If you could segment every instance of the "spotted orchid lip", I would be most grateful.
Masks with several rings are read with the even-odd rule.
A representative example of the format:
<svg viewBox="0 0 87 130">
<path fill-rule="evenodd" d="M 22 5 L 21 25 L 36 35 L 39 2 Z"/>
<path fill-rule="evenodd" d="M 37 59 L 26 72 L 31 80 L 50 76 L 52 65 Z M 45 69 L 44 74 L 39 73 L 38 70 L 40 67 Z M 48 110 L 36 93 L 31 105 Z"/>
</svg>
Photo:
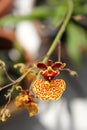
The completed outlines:
<svg viewBox="0 0 87 130">
<path fill-rule="evenodd" d="M 39 79 L 40 80 L 36 80 L 33 85 L 33 90 L 34 92 L 40 100 L 47 100 L 45 101 L 54 100 L 58 100 L 62 95 L 66 88 L 66 84 L 64 80 L 61 79 L 51 80 L 51 82 L 45 80 Z"/>
</svg>

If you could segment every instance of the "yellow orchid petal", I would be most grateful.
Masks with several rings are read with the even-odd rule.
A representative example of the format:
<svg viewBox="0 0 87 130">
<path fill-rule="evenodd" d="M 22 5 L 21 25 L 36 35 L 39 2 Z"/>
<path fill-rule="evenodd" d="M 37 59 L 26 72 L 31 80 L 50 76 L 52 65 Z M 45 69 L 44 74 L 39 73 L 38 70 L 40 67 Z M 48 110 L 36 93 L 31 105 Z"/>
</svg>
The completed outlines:
<svg viewBox="0 0 87 130">
<path fill-rule="evenodd" d="M 38 112 L 38 105 L 34 102 L 30 102 L 32 103 L 29 103 L 27 108 L 29 113 L 30 117 L 36 115 Z"/>
</svg>

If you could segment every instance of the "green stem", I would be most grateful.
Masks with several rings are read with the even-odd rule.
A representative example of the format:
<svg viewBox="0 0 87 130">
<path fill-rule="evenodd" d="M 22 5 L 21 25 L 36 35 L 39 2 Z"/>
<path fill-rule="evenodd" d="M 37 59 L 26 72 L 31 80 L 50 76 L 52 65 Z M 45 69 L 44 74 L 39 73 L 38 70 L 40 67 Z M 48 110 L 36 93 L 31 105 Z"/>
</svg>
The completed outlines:
<svg viewBox="0 0 87 130">
<path fill-rule="evenodd" d="M 73 11 L 73 4 L 72 0 L 68 0 L 67 2 L 68 4 L 68 8 L 66 17 L 62 25 L 55 38 L 52 44 L 52 45 L 48 51 L 44 59 L 43 60 L 44 63 L 46 63 L 50 55 L 52 54 L 56 47 L 58 43 L 58 42 L 60 39 L 65 30 L 66 26 L 69 21 Z"/>
</svg>

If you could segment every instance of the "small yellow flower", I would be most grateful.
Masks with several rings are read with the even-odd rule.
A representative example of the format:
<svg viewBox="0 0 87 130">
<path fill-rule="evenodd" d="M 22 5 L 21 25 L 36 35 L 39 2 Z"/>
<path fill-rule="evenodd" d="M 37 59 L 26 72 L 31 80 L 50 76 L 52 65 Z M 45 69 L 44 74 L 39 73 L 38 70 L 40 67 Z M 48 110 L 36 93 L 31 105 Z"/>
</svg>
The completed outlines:
<svg viewBox="0 0 87 130">
<path fill-rule="evenodd" d="M 30 81 L 34 81 L 36 79 L 36 75 L 35 71 L 31 70 L 33 71 L 31 71 L 27 74 L 26 79 Z M 24 74 L 29 71 L 27 70 L 30 69 L 26 67 L 22 67 L 21 69 L 20 67 L 20 71 L 23 75 Z"/>
<path fill-rule="evenodd" d="M 32 97 L 33 96 L 28 93 L 27 94 L 25 90 L 25 93 L 21 93 L 16 97 L 15 101 L 15 105 L 19 108 L 27 108 L 28 111 L 30 116 L 31 116 L 35 115 L 38 111 L 38 106 L 35 102 Z"/>
<path fill-rule="evenodd" d="M 10 113 L 9 109 L 4 109 L 6 110 L 2 109 L 0 116 L 0 119 L 3 123 L 5 121 L 11 116 Z"/>
<path fill-rule="evenodd" d="M 30 99 L 29 95 L 27 94 L 20 93 L 16 98 L 15 101 L 15 105 L 20 108 L 22 108 L 26 106 L 27 106 L 28 103 Z"/>
<path fill-rule="evenodd" d="M 38 113 L 38 105 L 36 103 L 33 102 L 29 103 L 28 107 L 27 108 L 27 109 L 29 113 L 30 117 L 33 116 Z"/>
<path fill-rule="evenodd" d="M 30 71 L 27 76 L 26 78 L 30 81 L 34 81 L 36 78 L 36 73 L 34 71 Z"/>
</svg>

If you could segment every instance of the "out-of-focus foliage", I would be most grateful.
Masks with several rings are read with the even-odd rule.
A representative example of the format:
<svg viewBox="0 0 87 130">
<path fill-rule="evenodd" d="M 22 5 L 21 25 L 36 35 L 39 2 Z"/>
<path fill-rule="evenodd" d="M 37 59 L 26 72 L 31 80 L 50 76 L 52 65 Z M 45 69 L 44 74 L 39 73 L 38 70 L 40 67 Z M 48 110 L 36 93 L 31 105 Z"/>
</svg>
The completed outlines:
<svg viewBox="0 0 87 130">
<path fill-rule="evenodd" d="M 15 26 L 20 22 L 24 20 L 38 20 L 42 22 L 45 21 L 47 21 L 49 25 L 53 27 L 55 31 L 55 26 L 59 31 L 59 28 L 61 25 L 67 13 L 68 6 L 67 5 L 67 0 L 46 0 L 43 5 L 39 6 L 35 6 L 33 9 L 32 13 L 28 15 L 21 16 L 15 15 L 9 14 L 11 15 L 7 15 L 1 18 L 0 22 L 0 26 L 3 27 L 6 25 L 7 26 L 11 26 L 11 25 Z M 65 33 L 67 33 L 66 42 L 66 47 L 68 51 L 68 53 L 71 58 L 75 63 L 79 63 L 81 59 L 81 53 L 80 51 L 81 47 L 86 49 L 87 48 L 86 44 L 87 46 L 86 30 L 84 30 L 84 23 L 83 17 L 84 15 L 86 21 L 87 19 L 87 1 L 85 0 L 72 0 L 74 6 L 72 16 L 70 22 L 67 26 L 67 30 L 65 30 Z M 81 19 L 77 21 L 76 21 L 75 16 L 76 18 L 79 14 L 81 17 Z M 80 24 L 82 20 L 83 21 L 83 25 L 79 24 L 80 21 Z M 71 21 L 73 20 L 75 21 L 73 24 Z M 87 29 L 87 24 L 85 24 L 85 25 Z"/>
<path fill-rule="evenodd" d="M 61 22 L 61 21 L 64 17 L 67 12 L 67 3 L 63 1 L 64 2 L 62 2 L 57 5 L 59 7 L 54 8 L 53 17 L 51 17 L 52 24 L 55 26 L 56 25 Z"/>
<path fill-rule="evenodd" d="M 87 36 L 86 32 L 83 28 L 78 25 L 77 25 L 72 22 L 70 22 L 67 27 L 67 33 L 66 31 L 67 35 L 67 43 L 66 47 L 67 45 L 67 50 L 70 57 L 75 63 L 79 64 L 79 63 L 81 59 L 81 55 L 80 51 L 83 49 L 86 49 L 87 51 Z"/>
<path fill-rule="evenodd" d="M 74 12 L 75 14 L 79 14 L 82 15 L 80 14 L 86 15 L 87 13 L 87 1 L 85 0 L 73 0 L 74 4 Z"/>
</svg>

